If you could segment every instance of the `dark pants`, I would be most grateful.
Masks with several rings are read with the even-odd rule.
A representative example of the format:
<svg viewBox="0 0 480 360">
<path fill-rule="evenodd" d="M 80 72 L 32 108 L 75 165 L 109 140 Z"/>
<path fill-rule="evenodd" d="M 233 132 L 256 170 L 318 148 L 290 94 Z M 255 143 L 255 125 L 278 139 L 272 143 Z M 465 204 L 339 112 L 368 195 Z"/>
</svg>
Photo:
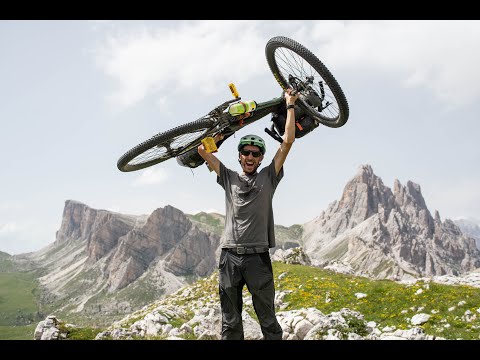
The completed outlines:
<svg viewBox="0 0 480 360">
<path fill-rule="evenodd" d="M 243 304 L 242 295 L 242 291 L 245 284 L 252 296 L 253 305 L 265 340 L 281 340 L 283 331 L 275 316 L 274 299 L 275 294 L 273 274 L 269 251 L 258 254 L 245 254 L 239 255 L 226 250 L 222 249 L 219 262 L 219 291 L 222 314 L 222 329 L 221 334 L 222 340 L 243 340 L 244 338 L 242 319 L 242 308 Z"/>
</svg>

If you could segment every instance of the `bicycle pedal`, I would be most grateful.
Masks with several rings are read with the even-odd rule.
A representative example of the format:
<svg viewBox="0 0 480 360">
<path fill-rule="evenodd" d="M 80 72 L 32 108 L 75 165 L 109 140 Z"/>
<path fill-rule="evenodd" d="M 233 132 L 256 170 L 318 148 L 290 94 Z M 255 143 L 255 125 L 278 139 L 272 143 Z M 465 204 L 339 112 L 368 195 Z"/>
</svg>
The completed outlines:
<svg viewBox="0 0 480 360">
<path fill-rule="evenodd" d="M 204 147 L 207 152 L 212 153 L 217 152 L 218 149 L 214 140 L 213 137 L 207 137 L 201 140 L 201 141 Z"/>
</svg>

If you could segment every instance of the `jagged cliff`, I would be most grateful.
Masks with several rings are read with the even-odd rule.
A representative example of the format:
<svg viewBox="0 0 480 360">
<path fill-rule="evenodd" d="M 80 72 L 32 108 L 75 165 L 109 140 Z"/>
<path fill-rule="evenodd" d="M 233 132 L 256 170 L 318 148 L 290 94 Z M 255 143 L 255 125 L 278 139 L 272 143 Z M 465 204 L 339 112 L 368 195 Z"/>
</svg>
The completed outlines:
<svg viewBox="0 0 480 360">
<path fill-rule="evenodd" d="M 176 290 L 185 284 L 187 280 L 209 275 L 215 267 L 215 251 L 218 247 L 219 238 L 218 234 L 201 230 L 198 226 L 191 222 L 183 212 L 171 206 L 156 209 L 152 214 L 138 216 L 115 213 L 110 211 L 93 209 L 78 201 L 68 200 L 65 204 L 61 225 L 56 235 L 56 241 L 40 251 L 18 256 L 17 261 L 25 263 L 30 260 L 31 267 L 42 269 L 42 275 L 38 278 L 43 288 L 42 303 L 59 306 L 62 311 L 83 314 L 124 314 L 144 305 L 146 301 L 153 300 Z"/>
<path fill-rule="evenodd" d="M 480 253 L 475 244 L 475 240 L 463 234 L 457 226 L 449 219 L 442 222 L 438 212 L 432 217 L 427 207 L 419 185 L 409 181 L 405 186 L 395 179 L 393 190 L 383 184 L 382 180 L 374 174 L 370 165 L 362 165 L 355 176 L 345 186 L 341 199 L 332 203 L 318 217 L 304 225 L 303 241 L 304 249 L 314 265 L 323 266 L 327 265 L 332 261 L 341 261 L 350 265 L 356 273 L 363 274 L 377 278 L 399 278 L 451 274 L 455 275 L 465 273 L 480 267 Z"/>
</svg>

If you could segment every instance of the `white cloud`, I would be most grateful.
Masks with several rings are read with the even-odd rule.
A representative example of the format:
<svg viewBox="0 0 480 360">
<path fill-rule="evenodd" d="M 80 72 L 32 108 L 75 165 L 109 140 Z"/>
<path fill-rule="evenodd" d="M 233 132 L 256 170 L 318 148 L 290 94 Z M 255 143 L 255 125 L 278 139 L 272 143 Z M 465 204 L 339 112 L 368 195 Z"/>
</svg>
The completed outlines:
<svg viewBox="0 0 480 360">
<path fill-rule="evenodd" d="M 0 236 L 2 235 L 14 233 L 19 231 L 20 229 L 20 228 L 17 223 L 11 222 L 10 223 L 0 224 Z"/>
<path fill-rule="evenodd" d="M 105 73 L 118 83 L 118 87 L 110 97 L 114 104 L 126 107 L 134 105 L 149 95 L 162 96 L 165 92 L 192 91 L 209 94 L 225 89 L 217 84 L 228 84 L 232 77 L 241 78 L 246 82 L 265 72 L 265 57 L 263 49 L 268 39 L 276 35 L 286 35 L 302 43 L 327 64 L 335 65 L 336 71 L 342 67 L 362 73 L 374 69 L 379 77 L 395 76 L 407 87 L 425 87 L 446 106 L 458 106 L 474 102 L 480 95 L 480 83 L 474 80 L 480 77 L 480 48 L 478 41 L 480 34 L 480 21 L 457 20 L 363 21 L 217 21 L 183 21 L 174 28 L 140 24 L 134 27 L 125 27 L 122 31 L 110 32 L 103 46 L 96 51 L 98 63 Z M 161 25 L 165 22 L 158 22 L 152 24 Z"/>
<path fill-rule="evenodd" d="M 354 67 L 360 72 L 366 72 L 375 69 L 379 73 L 394 75 L 400 78 L 405 87 L 423 87 L 429 90 L 446 106 L 460 106 L 474 102 L 480 95 L 480 84 L 476 79 L 480 78 L 480 48 L 478 40 L 480 36 L 480 21 L 439 20 L 421 21 L 416 20 L 408 21 L 355 21 L 342 23 L 336 22 L 320 22 L 314 26 L 313 38 L 325 42 L 322 52 L 335 66 Z"/>
<path fill-rule="evenodd" d="M 129 31 L 110 35 L 102 48 L 96 51 L 99 66 L 120 85 L 109 99 L 118 105 L 126 107 L 134 105 L 150 93 L 160 97 L 167 91 L 172 94 L 179 90 L 196 91 L 207 95 L 224 89 L 219 89 L 218 84 L 228 84 L 232 76 L 238 77 L 240 73 L 246 81 L 256 74 L 264 70 L 264 55 L 262 51 L 247 51 L 264 47 L 264 40 L 258 32 L 256 22 L 246 21 L 198 21 L 196 22 L 184 22 L 175 29 L 163 27 L 152 28 L 145 25 Z"/>
<path fill-rule="evenodd" d="M 133 186 L 138 186 L 158 184 L 164 181 L 168 178 L 168 175 L 164 168 L 156 167 L 151 167 L 142 171 L 138 177 L 134 179 Z"/>
</svg>

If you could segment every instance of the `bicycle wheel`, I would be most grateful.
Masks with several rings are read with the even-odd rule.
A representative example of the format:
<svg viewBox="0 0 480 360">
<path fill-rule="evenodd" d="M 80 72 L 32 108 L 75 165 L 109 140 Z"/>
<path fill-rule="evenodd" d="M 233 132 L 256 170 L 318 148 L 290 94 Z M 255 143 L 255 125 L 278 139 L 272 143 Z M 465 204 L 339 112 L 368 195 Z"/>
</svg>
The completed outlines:
<svg viewBox="0 0 480 360">
<path fill-rule="evenodd" d="M 347 100 L 341 88 L 336 80 L 327 68 L 315 55 L 302 45 L 295 41 L 286 37 L 280 36 L 269 39 L 266 45 L 265 52 L 268 64 L 276 80 L 285 91 L 288 88 L 294 83 L 299 83 L 303 86 L 299 89 L 300 95 L 297 100 L 297 104 L 300 108 L 317 121 L 322 124 L 334 128 L 342 126 L 347 122 L 349 115 L 349 108 Z"/>
<path fill-rule="evenodd" d="M 189 150 L 191 148 L 200 144 L 201 139 L 207 136 L 212 127 L 213 121 L 207 118 L 202 118 L 197 120 L 158 134 L 132 148 L 119 158 L 117 164 L 117 168 L 123 172 L 127 172 L 139 170 L 159 163 L 169 159 Z"/>
</svg>

